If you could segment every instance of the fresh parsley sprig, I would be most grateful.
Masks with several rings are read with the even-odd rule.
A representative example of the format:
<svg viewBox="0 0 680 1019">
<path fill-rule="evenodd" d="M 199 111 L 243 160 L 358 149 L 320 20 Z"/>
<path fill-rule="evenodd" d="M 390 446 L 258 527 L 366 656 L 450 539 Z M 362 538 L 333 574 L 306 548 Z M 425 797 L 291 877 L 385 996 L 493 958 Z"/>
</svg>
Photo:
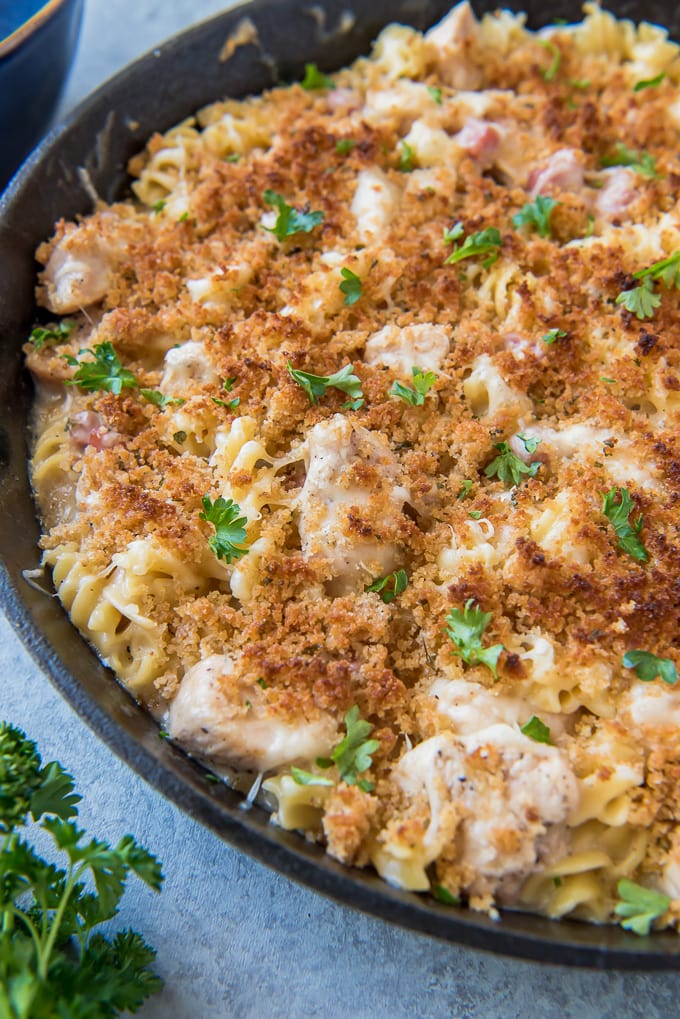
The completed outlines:
<svg viewBox="0 0 680 1019">
<path fill-rule="evenodd" d="M 301 386 L 309 398 L 312 404 L 318 404 L 319 400 L 324 397 L 329 388 L 335 388 L 350 396 L 352 409 L 357 409 L 363 402 L 363 395 L 361 387 L 361 381 L 353 372 L 353 367 L 351 363 L 345 366 L 331 376 L 318 376 L 293 368 L 289 360 L 287 366 L 290 377 Z"/>
<path fill-rule="evenodd" d="M 300 84 L 303 89 L 312 91 L 317 90 L 331 90 L 336 88 L 334 80 L 321 72 L 315 63 L 305 63 L 305 76 Z"/>
<path fill-rule="evenodd" d="M 643 176 L 650 178 L 659 178 L 660 176 L 656 169 L 656 158 L 647 152 L 631 149 L 622 142 L 618 142 L 615 147 L 614 152 L 609 155 L 600 158 L 600 167 L 626 166 Z"/>
<path fill-rule="evenodd" d="M 403 139 L 399 143 L 399 171 L 406 173 L 411 173 L 415 166 L 415 153 L 413 147 Z"/>
<path fill-rule="evenodd" d="M 680 290 L 680 249 L 666 258 L 658 261 L 650 266 L 633 274 L 633 278 L 640 281 L 637 287 L 621 292 L 616 299 L 616 304 L 623 306 L 640 320 L 652 317 L 655 309 L 661 304 L 661 297 L 655 290 L 654 286 L 655 282 L 661 282 L 669 289 L 675 288 Z"/>
<path fill-rule="evenodd" d="M 666 78 L 666 72 L 662 71 L 654 77 L 649 79 L 643 79 L 638 81 L 634 84 L 633 91 L 637 93 L 648 88 L 658 86 Z"/>
<path fill-rule="evenodd" d="M 624 654 L 622 661 L 623 667 L 633 669 L 639 679 L 646 682 L 653 681 L 658 675 L 666 684 L 673 685 L 678 682 L 678 673 L 674 662 L 669 658 L 663 658 L 641 649 L 631 649 Z"/>
<path fill-rule="evenodd" d="M 539 236 L 543 238 L 548 238 L 552 236 L 552 231 L 550 220 L 553 209 L 561 203 L 547 196 L 537 195 L 533 203 L 526 203 L 512 218 L 513 225 L 517 230 L 525 226 L 535 229 Z"/>
<path fill-rule="evenodd" d="M 87 1019 L 112 1019 L 124 1012 L 137 1011 L 147 997 L 160 989 L 162 982 L 149 968 L 156 954 L 136 932 L 121 931 L 110 940 L 93 930 L 116 915 L 130 872 L 159 892 L 163 879 L 159 862 L 128 834 L 114 847 L 95 839 L 84 841 L 84 833 L 74 822 L 81 797 L 74 792 L 73 778 L 56 762 L 43 765 L 35 744 L 19 729 L 5 722 L 0 724 L 0 860 L 0 1013 L 4 1019 L 48 1019 L 59 1016 Z M 65 856 L 64 867 L 43 860 L 29 840 L 31 818 L 53 841 L 55 849 Z M 85 883 L 88 876 L 94 887 L 89 891 Z"/>
<path fill-rule="evenodd" d="M 493 445 L 500 453 L 485 467 L 484 473 L 487 478 L 497 477 L 507 486 L 514 486 L 519 484 L 523 476 L 535 477 L 542 461 L 537 461 L 527 464 L 513 452 L 507 440 Z M 528 438 L 520 434 L 516 437 L 521 440 L 527 452 L 531 454 L 535 451 L 541 440 L 533 438 Z"/>
<path fill-rule="evenodd" d="M 140 394 L 149 402 L 163 410 L 170 406 L 180 406 L 186 402 L 184 398 L 176 397 L 170 397 L 157 390 L 153 390 L 145 388 L 140 388 Z"/>
<path fill-rule="evenodd" d="M 638 535 L 642 527 L 643 519 L 641 514 L 630 526 L 629 517 L 634 509 L 634 504 L 627 488 L 618 488 L 614 486 L 604 495 L 602 513 L 608 518 L 617 536 L 619 547 L 637 561 L 643 563 L 648 561 L 648 553 Z"/>
<path fill-rule="evenodd" d="M 321 210 L 312 212 L 305 210 L 301 211 L 288 204 L 282 196 L 272 190 L 268 189 L 263 192 L 263 201 L 277 210 L 277 217 L 273 227 L 264 227 L 267 231 L 273 233 L 280 242 L 298 233 L 309 233 L 324 220 L 324 214 Z"/>
<path fill-rule="evenodd" d="M 549 39 L 537 39 L 538 44 L 542 46 L 547 50 L 551 57 L 551 62 L 548 68 L 541 71 L 542 76 L 545 81 L 549 82 L 553 80 L 557 74 L 561 63 L 561 52 L 553 40 Z"/>
<path fill-rule="evenodd" d="M 395 381 L 390 391 L 390 395 L 400 398 L 411 406 L 420 406 L 424 404 L 425 398 L 429 391 L 437 380 L 438 376 L 434 372 L 428 371 L 424 372 L 414 365 L 411 370 L 413 379 L 413 387 L 405 385 L 398 381 Z"/>
<path fill-rule="evenodd" d="M 551 738 L 550 729 L 538 716 L 534 715 L 519 729 L 523 734 L 537 742 L 551 744 Z"/>
<path fill-rule="evenodd" d="M 367 739 L 374 728 L 370 723 L 361 719 L 358 705 L 354 705 L 345 716 L 346 735 L 332 752 L 330 758 L 318 758 L 316 764 L 326 769 L 336 763 L 342 779 L 349 785 L 357 785 L 362 791 L 369 792 L 373 790 L 373 783 L 367 780 L 360 780 L 358 776 L 372 766 L 372 756 L 380 747 L 379 740 Z"/>
<path fill-rule="evenodd" d="M 228 564 L 239 559 L 247 554 L 249 548 L 245 548 L 247 517 L 238 515 L 241 513 L 240 506 L 230 498 L 226 500 L 222 497 L 218 497 L 214 503 L 207 494 L 202 500 L 203 510 L 199 515 L 200 519 L 212 524 L 215 528 L 215 534 L 208 539 L 208 544 L 218 559 L 224 559 Z"/>
<path fill-rule="evenodd" d="M 53 329 L 42 327 L 36 327 L 30 332 L 29 340 L 37 351 L 47 343 L 53 342 L 57 343 L 64 342 L 70 335 L 76 325 L 75 320 L 63 319 Z"/>
<path fill-rule="evenodd" d="M 497 261 L 502 243 L 502 238 L 498 229 L 494 227 L 489 227 L 481 231 L 472 234 L 466 237 L 462 245 L 455 245 L 454 249 L 446 259 L 444 264 L 455 264 L 465 259 L 480 256 L 486 256 L 481 264 L 487 269 Z M 464 227 L 461 221 L 457 221 L 452 228 L 445 229 L 443 236 L 445 243 L 453 243 L 464 235 Z"/>
<path fill-rule="evenodd" d="M 360 298 L 362 294 L 362 281 L 360 277 L 350 269 L 342 266 L 341 271 L 342 280 L 339 284 L 339 289 L 344 295 L 344 304 L 348 306 L 354 305 Z"/>
<path fill-rule="evenodd" d="M 124 388 L 136 389 L 139 384 L 134 374 L 124 367 L 110 342 L 107 341 L 97 345 L 92 349 L 87 348 L 79 350 L 78 358 L 67 354 L 62 355 L 68 364 L 77 368 L 72 379 L 66 381 L 67 385 L 76 385 L 86 391 L 104 390 L 119 395 Z M 90 361 L 81 361 L 77 359 L 84 354 L 90 354 L 95 359 Z"/>
<path fill-rule="evenodd" d="M 389 604 L 394 601 L 397 596 L 405 591 L 408 585 L 408 577 L 404 569 L 400 569 L 378 579 L 364 589 L 367 592 L 374 592 L 379 594 L 381 599 L 385 604 Z"/>
<path fill-rule="evenodd" d="M 310 786 L 331 787 L 334 785 L 333 781 L 320 775 L 309 772 L 295 766 L 291 766 L 291 776 L 296 784 L 303 786 Z"/>
<path fill-rule="evenodd" d="M 653 921 L 662 916 L 669 908 L 672 900 L 664 894 L 644 887 L 627 879 L 622 879 L 618 881 L 617 890 L 620 901 L 616 904 L 614 912 L 617 916 L 623 918 L 620 925 L 625 929 L 642 936 L 648 935 Z"/>
<path fill-rule="evenodd" d="M 547 345 L 553 345 L 557 340 L 565 338 L 568 336 L 568 332 L 558 328 L 552 328 L 541 337 L 542 341 Z"/>
<path fill-rule="evenodd" d="M 505 646 L 498 644 L 488 647 L 482 645 L 481 639 L 492 618 L 492 613 L 484 613 L 480 607 L 476 605 L 472 597 L 466 603 L 462 611 L 458 608 L 452 608 L 446 616 L 446 633 L 457 649 L 452 652 L 469 665 L 483 664 L 487 666 L 497 679 L 497 661 Z"/>
</svg>

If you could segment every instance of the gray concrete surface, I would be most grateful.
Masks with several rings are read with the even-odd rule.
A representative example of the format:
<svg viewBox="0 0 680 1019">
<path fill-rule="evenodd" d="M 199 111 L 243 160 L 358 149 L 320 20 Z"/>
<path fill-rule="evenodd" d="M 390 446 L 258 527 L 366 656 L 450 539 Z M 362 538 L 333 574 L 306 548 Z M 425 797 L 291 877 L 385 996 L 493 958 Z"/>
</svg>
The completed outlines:
<svg viewBox="0 0 680 1019">
<path fill-rule="evenodd" d="M 163 860 L 167 880 L 161 896 L 131 884 L 115 925 L 136 927 L 158 950 L 157 968 L 165 980 L 165 990 L 142 1010 L 143 1019 L 471 1019 L 627 1019 L 669 1019 L 680 1014 L 680 973 L 649 975 L 586 972 L 514 961 L 447 945 L 399 929 L 330 902 L 249 860 L 189 819 L 124 766 L 80 721 L 35 667 L 4 619 L 0 616 L 0 716 L 23 726 L 38 743 L 45 759 L 58 758 L 74 774 L 84 798 L 80 818 L 91 834 L 114 840 L 130 830 Z M 187 24 L 208 16 L 225 5 L 213 0 L 88 0 L 81 45 L 61 109 L 67 109 L 123 64 Z"/>
</svg>

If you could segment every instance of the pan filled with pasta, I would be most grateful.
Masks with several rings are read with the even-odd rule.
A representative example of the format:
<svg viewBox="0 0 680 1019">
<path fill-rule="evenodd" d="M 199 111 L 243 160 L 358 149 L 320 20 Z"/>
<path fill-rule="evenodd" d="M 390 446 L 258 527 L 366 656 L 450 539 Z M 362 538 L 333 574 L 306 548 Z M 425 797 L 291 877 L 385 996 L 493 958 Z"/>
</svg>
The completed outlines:
<svg viewBox="0 0 680 1019">
<path fill-rule="evenodd" d="M 655 968 L 675 967 L 680 957 L 680 541 L 679 536 L 680 312 L 680 49 L 672 5 L 484 11 L 488 5 L 425 3 L 416 18 L 408 3 L 298 5 L 256 0 L 177 37 L 100 89 L 30 161 L 0 204 L 0 336 L 5 354 L 2 421 L 2 585 L 8 612 L 44 671 L 100 735 L 168 796 L 235 845 L 320 891 L 404 925 L 486 949 L 574 964 Z"/>
</svg>

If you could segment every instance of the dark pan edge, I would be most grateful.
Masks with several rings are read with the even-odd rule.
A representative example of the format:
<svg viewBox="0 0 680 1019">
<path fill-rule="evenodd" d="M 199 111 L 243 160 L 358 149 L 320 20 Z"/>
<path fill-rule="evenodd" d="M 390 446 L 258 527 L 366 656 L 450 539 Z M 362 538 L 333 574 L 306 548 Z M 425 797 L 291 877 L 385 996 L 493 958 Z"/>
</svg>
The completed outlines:
<svg viewBox="0 0 680 1019">
<path fill-rule="evenodd" d="M 570 921 L 554 922 L 527 914 L 506 913 L 498 924 L 481 914 L 441 906 L 430 899 L 393 889 L 371 873 L 344 868 L 296 835 L 267 824 L 267 814 L 257 807 L 246 813 L 239 806 L 240 798 L 225 788 L 207 784 L 202 769 L 183 754 L 158 739 L 157 725 L 122 690 L 89 650 L 88 667 L 96 683 L 104 683 L 96 697 L 64 662 L 44 633 L 69 633 L 69 653 L 82 656 L 86 646 L 56 604 L 22 586 L 19 570 L 0 563 L 0 598 L 10 619 L 35 662 L 90 728 L 133 769 L 177 805 L 238 848 L 271 867 L 333 899 L 408 928 L 476 948 L 544 962 L 592 967 L 649 970 L 677 969 L 680 961 L 680 937 L 665 933 L 642 939 L 614 927 L 596 927 Z M 222 37 L 246 11 L 239 7 L 181 34 L 121 72 L 77 108 L 42 144 L 0 200 L 0 213 L 31 193 L 31 185 L 49 161 L 51 150 L 97 113 L 103 99 L 122 92 L 160 58 L 186 51 L 193 41 L 219 25 Z M 24 424 L 14 422 L 3 476 L 11 475 L 10 487 L 18 499 L 26 492 Z M 1 387 L 6 397 L 21 389 L 19 405 L 25 411 L 29 397 L 17 356 Z M 395 4 L 373 2 L 373 21 L 389 6 L 392 21 L 402 10 L 404 21 L 414 6 L 406 0 L 395 10 Z M 246 9 L 253 17 L 272 8 L 265 0 L 258 0 Z M 10 523 L 12 506 L 2 502 L 0 518 Z M 327 9 L 337 12 L 351 6 L 330 0 Z M 37 552 L 32 544 L 33 555 L 24 556 L 23 566 L 35 565 Z M 289 0 L 272 0 L 275 5 L 285 10 Z M 318 59 L 323 69 L 331 69 L 333 61 Z M 430 4 L 430 8 L 448 9 L 448 2 Z M 28 541 L 33 542 L 38 529 L 29 527 Z M 568 2 L 554 8 L 568 13 Z"/>
</svg>

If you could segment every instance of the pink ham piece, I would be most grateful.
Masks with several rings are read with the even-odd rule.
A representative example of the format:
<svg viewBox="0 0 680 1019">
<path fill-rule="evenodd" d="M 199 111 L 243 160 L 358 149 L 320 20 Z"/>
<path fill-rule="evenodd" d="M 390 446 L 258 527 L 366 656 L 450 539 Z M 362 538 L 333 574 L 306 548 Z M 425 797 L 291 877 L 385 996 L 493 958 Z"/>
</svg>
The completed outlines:
<svg viewBox="0 0 680 1019">
<path fill-rule="evenodd" d="M 476 118 L 470 118 L 463 127 L 454 137 L 454 141 L 484 167 L 492 164 L 500 146 L 501 134 L 497 126 L 492 123 Z"/>
<path fill-rule="evenodd" d="M 99 450 L 112 448 L 123 440 L 123 436 L 115 430 L 109 429 L 98 413 L 91 411 L 82 411 L 73 415 L 71 419 L 72 425 L 70 432 L 71 439 L 74 444 L 84 449 L 89 445 Z"/>
<path fill-rule="evenodd" d="M 636 197 L 636 178 L 633 172 L 625 168 L 617 168 L 607 172 L 605 185 L 598 194 L 596 202 L 597 212 L 605 218 L 615 218 L 621 216 Z"/>
<path fill-rule="evenodd" d="M 583 170 L 576 153 L 573 149 L 560 149 L 553 153 L 545 163 L 533 169 L 529 175 L 527 187 L 532 197 L 545 194 L 550 190 L 577 192 L 583 187 L 584 179 Z"/>
</svg>

